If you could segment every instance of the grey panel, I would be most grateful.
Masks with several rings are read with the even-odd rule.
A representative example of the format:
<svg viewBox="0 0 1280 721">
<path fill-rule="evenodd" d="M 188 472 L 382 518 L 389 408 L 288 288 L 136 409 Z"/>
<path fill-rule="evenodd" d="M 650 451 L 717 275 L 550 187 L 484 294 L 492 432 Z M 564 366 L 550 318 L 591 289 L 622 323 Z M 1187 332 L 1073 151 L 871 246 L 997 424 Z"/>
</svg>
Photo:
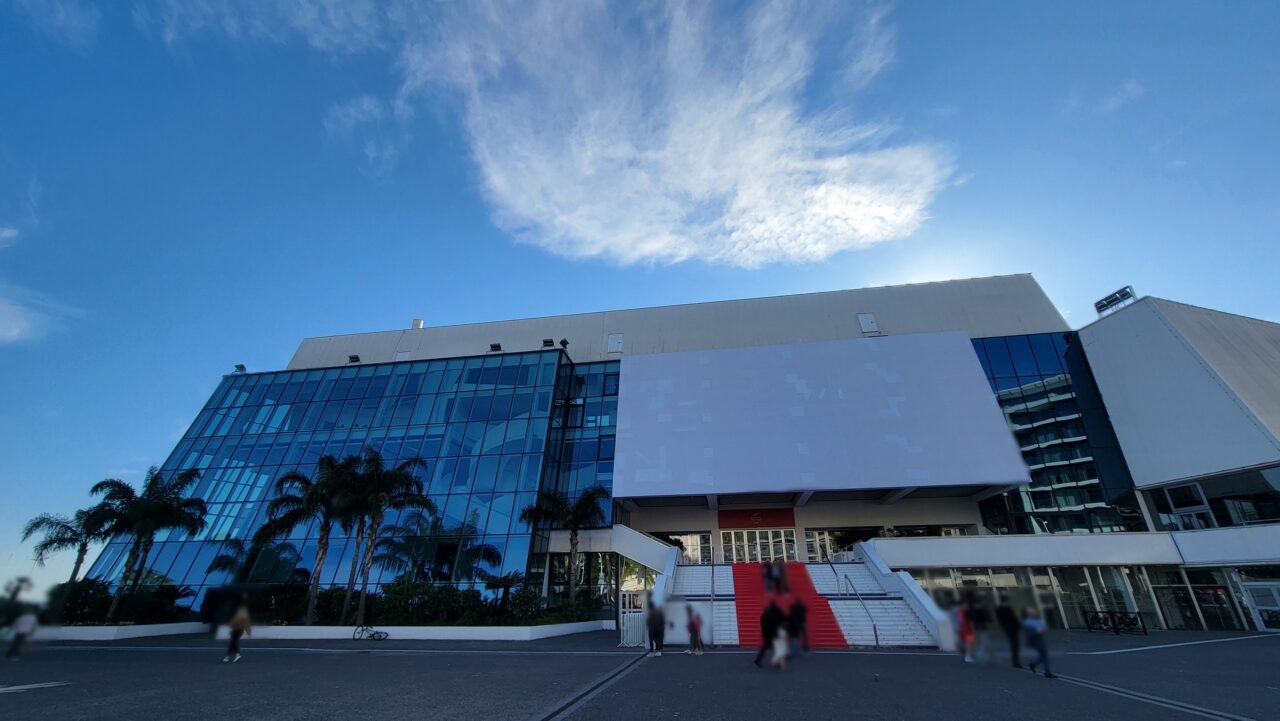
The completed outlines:
<svg viewBox="0 0 1280 721">
<path fill-rule="evenodd" d="M 1013 485 L 1029 482 L 1027 470 L 965 334 L 952 332 L 709 351 L 623 357 L 613 494 L 618 497 L 942 486 Z"/>
</svg>

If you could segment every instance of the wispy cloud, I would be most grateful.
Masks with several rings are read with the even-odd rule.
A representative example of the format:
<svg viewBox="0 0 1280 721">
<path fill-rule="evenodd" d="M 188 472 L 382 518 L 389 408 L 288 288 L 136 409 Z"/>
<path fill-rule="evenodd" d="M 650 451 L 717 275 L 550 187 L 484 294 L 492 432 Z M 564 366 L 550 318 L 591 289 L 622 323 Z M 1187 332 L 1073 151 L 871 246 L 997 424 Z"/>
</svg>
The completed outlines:
<svg viewBox="0 0 1280 721">
<path fill-rule="evenodd" d="M 17 228 L 9 226 L 0 226 L 0 248 L 6 247 L 13 244 L 18 238 L 20 234 L 19 230 Z"/>
<path fill-rule="evenodd" d="M 405 148 L 404 135 L 417 109 L 454 98 L 484 195 L 498 225 L 521 241 L 567 257 L 599 257 L 622 263 L 704 261 L 749 267 L 780 261 L 812 261 L 910 235 L 927 219 L 929 205 L 952 176 L 951 156 L 933 143 L 908 140 L 893 124 L 860 122 L 855 91 L 876 79 L 895 57 L 895 37 L 885 4 L 756 2 L 745 7 L 677 2 L 647 4 L 542 0 L 514 3 L 323 2 L 162 0 L 138 7 L 134 22 L 172 44 L 193 33 L 217 32 L 238 40 L 301 41 L 326 54 L 390 53 L 400 88 L 393 98 L 363 95 L 332 106 L 324 119 L 326 134 L 360 147 L 362 167 L 389 168 Z M 833 63 L 837 72 L 814 72 Z"/>
<path fill-rule="evenodd" d="M 28 18 L 31 23 L 42 32 L 71 46 L 82 47 L 91 43 L 97 35 L 100 13 L 97 7 L 74 0 L 12 0 L 13 6 Z"/>
<path fill-rule="evenodd" d="M 817 35 L 836 11 L 817 13 L 788 4 L 763 4 L 743 19 L 717 16 L 705 6 L 670 5 L 655 16 L 639 16 L 602 5 L 526 4 L 515 16 L 465 4 L 450 5 L 437 21 L 435 42 L 407 45 L 401 61 L 405 74 L 402 99 L 439 85 L 456 90 L 463 99 L 465 128 L 498 224 L 523 241 L 569 257 L 603 257 L 622 262 L 702 260 L 747 267 L 778 261 L 811 261 L 911 234 L 925 219 L 929 203 L 951 173 L 950 159 L 941 149 L 924 143 L 891 144 L 892 128 L 856 123 L 848 105 L 806 111 L 805 88 L 814 71 Z M 886 64 L 891 43 L 878 40 L 883 17 L 874 13 L 853 30 L 871 48 L 870 56 L 845 50 L 854 60 L 851 72 L 864 81 Z"/>
<path fill-rule="evenodd" d="M 1145 93 L 1145 88 L 1135 79 L 1130 77 L 1113 92 L 1101 101 L 1098 108 L 1101 113 L 1113 113 L 1142 97 Z"/>
<path fill-rule="evenodd" d="M 42 294 L 17 286 L 0 283 L 0 344 L 12 343 L 41 339 L 58 326 L 64 317 L 80 315 L 80 311 L 55 301 Z"/>
<path fill-rule="evenodd" d="M 408 132 L 391 119 L 388 104 L 372 95 L 364 95 L 330 106 L 323 122 L 326 133 L 332 140 L 356 147 L 362 172 L 376 176 L 384 175 L 393 169 L 408 138 Z"/>
</svg>

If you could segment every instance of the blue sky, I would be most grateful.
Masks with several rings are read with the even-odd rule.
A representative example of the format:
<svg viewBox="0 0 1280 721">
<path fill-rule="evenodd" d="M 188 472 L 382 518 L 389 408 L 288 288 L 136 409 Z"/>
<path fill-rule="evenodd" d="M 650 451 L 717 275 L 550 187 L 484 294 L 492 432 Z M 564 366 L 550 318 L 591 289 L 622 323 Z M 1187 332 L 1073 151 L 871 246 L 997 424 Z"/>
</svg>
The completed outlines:
<svg viewBox="0 0 1280 721">
<path fill-rule="evenodd" d="M 417 316 L 438 324 L 1031 271 L 1074 326 L 1090 321 L 1092 300 L 1128 283 L 1140 292 L 1280 321 L 1280 183 L 1274 165 L 1280 153 L 1280 6 L 1264 2 L 780 4 L 362 2 L 0 0 L 0 458 L 0 579 L 31 571 L 28 549 L 16 543 L 21 522 L 40 511 L 70 511 L 88 502 L 84 489 L 106 476 L 136 481 L 149 464 L 160 464 L 219 379 L 236 362 L 258 371 L 283 367 L 301 337 L 401 327 Z M 44 583 L 66 576 L 70 558 L 60 558 L 36 575 Z"/>
</svg>

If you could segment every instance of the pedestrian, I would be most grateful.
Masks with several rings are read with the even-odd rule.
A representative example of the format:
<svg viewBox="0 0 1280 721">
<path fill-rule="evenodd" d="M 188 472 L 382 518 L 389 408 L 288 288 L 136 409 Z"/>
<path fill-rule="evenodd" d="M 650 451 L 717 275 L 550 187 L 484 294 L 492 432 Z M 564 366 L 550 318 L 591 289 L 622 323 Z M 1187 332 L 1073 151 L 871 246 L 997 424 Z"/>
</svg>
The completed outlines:
<svg viewBox="0 0 1280 721">
<path fill-rule="evenodd" d="M 35 633 L 38 623 L 37 614 L 28 606 L 16 617 L 11 626 L 12 639 L 5 658 L 13 662 L 19 660 L 29 638 Z"/>
<path fill-rule="evenodd" d="M 763 586 L 766 593 L 773 591 L 775 587 L 774 579 L 775 577 L 775 570 L 772 563 L 767 561 L 761 563 L 763 582 Z"/>
<path fill-rule="evenodd" d="M 774 564 L 776 571 L 776 583 L 778 592 L 784 595 L 790 594 L 789 581 L 786 570 L 785 563 L 781 560 L 775 560 Z"/>
<path fill-rule="evenodd" d="M 954 628 L 957 638 L 957 645 L 958 651 L 966 663 L 972 662 L 973 636 L 972 629 L 968 620 L 968 612 L 969 606 L 967 600 L 963 600 L 952 610 L 952 617 Z"/>
<path fill-rule="evenodd" d="M 807 655 L 810 649 L 807 631 L 807 607 L 801 598 L 797 597 L 790 606 L 787 617 L 787 632 L 790 638 L 792 655 L 797 655 L 801 649 Z"/>
<path fill-rule="evenodd" d="M 967 601 L 968 608 L 966 614 L 973 640 L 972 644 L 973 648 L 970 655 L 965 658 L 967 662 L 977 662 L 981 664 L 989 663 L 989 636 L 988 629 L 991 618 L 990 614 L 984 606 L 976 602 L 970 597 Z"/>
<path fill-rule="evenodd" d="M 241 636 L 252 635 L 252 624 L 246 597 L 242 596 L 234 613 L 228 623 L 230 638 L 227 653 L 223 660 L 224 663 L 230 662 L 235 663 L 241 659 L 240 648 Z"/>
<path fill-rule="evenodd" d="M 661 657 L 664 646 L 665 632 L 665 618 L 663 610 L 656 602 L 654 598 L 650 593 L 649 600 L 648 628 L 650 643 L 650 650 L 653 656 Z"/>
<path fill-rule="evenodd" d="M 1016 612 L 1009 603 L 1007 597 L 1001 596 L 995 612 L 997 622 L 1009 642 L 1013 668 L 1022 668 L 1020 661 L 1020 638 L 1021 624 Z"/>
<path fill-rule="evenodd" d="M 690 604 L 686 608 L 688 616 L 687 625 L 690 641 L 690 645 L 689 650 L 685 653 L 691 653 L 695 655 L 702 655 L 703 651 L 702 629 L 703 625 L 701 616 L 695 611 Z"/>
<path fill-rule="evenodd" d="M 754 662 L 757 666 L 761 666 L 762 661 L 767 653 L 773 648 L 774 642 L 782 631 L 786 620 L 785 615 L 775 599 L 770 598 L 768 604 L 762 613 L 760 621 L 762 638 L 760 648 Z"/>
<path fill-rule="evenodd" d="M 1036 609 L 1028 608 L 1024 613 L 1023 630 L 1029 647 L 1037 652 L 1037 658 L 1028 665 L 1029 671 L 1035 674 L 1038 666 L 1043 665 L 1045 678 L 1055 678 L 1050 669 L 1049 656 L 1045 639 L 1047 624 Z"/>
</svg>

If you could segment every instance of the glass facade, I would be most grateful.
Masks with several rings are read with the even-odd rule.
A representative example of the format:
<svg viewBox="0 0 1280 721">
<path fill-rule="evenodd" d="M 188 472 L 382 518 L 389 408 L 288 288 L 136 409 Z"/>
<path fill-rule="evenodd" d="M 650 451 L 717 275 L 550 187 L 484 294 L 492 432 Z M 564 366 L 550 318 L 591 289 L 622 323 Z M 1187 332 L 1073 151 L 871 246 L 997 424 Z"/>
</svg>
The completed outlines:
<svg viewBox="0 0 1280 721">
<path fill-rule="evenodd" d="M 982 502 L 983 522 L 995 533 L 1047 533 L 1129 531 L 1146 530 L 1133 495 L 1132 484 L 1082 353 L 1076 347 L 1074 332 L 973 339 L 973 346 L 1026 462 L 1032 481 L 1027 487 Z"/>
<path fill-rule="evenodd" d="M 599 459 L 612 456 L 612 434 L 604 452 L 603 409 L 604 367 L 587 383 L 598 401 L 572 405 L 592 409 L 591 425 L 566 429 L 564 392 L 571 365 L 560 350 L 463 358 L 225 376 L 163 467 L 165 473 L 195 468 L 202 474 L 192 494 L 209 504 L 208 526 L 193 538 L 179 532 L 158 534 L 148 564 L 149 578 L 192 588 L 196 608 L 207 589 L 227 583 L 231 573 L 207 571 L 227 540 L 248 539 L 264 523 L 275 480 L 293 469 L 310 476 L 323 455 L 346 457 L 369 447 L 379 450 L 388 464 L 419 456 L 426 464 L 418 473 L 441 518 L 432 521 L 413 511 L 389 512 L 381 537 L 393 539 L 386 553 L 404 552 L 402 563 L 376 563 L 370 584 L 392 581 L 406 564 L 419 568 L 432 580 L 483 589 L 477 569 L 494 574 L 527 570 L 533 532 L 517 518 L 522 508 L 533 503 L 539 488 L 568 481 L 570 488 L 607 480 L 611 469 Z M 264 553 L 248 578 L 252 582 L 284 581 L 303 568 L 311 576 L 317 529 L 297 527 L 281 546 L 286 552 Z M 345 584 L 355 548 L 353 540 L 335 527 L 320 584 Z M 116 579 L 120 573 L 128 543 L 119 540 L 109 543 L 90 570 L 91 577 Z M 576 443 L 572 448 L 547 450 L 559 433 Z M 616 371 L 611 382 L 616 396 Z"/>
<path fill-rule="evenodd" d="M 612 493 L 618 400 L 620 360 L 562 365 L 560 370 L 561 394 L 564 412 L 554 417 L 546 461 L 545 486 L 566 493 L 572 501 L 585 489 L 598 485 Z M 568 554 L 547 554 L 546 549 L 546 533 L 539 533 L 528 574 L 529 586 L 543 588 L 550 596 L 568 595 Z M 612 604 L 617 568 L 613 554 L 581 553 L 575 570 L 579 589 L 592 589 L 596 597 L 606 603 Z M 602 501 L 603 526 L 611 525 L 613 517 L 612 498 Z M 550 577 L 545 577 L 549 559 L 551 567 Z"/>
</svg>

